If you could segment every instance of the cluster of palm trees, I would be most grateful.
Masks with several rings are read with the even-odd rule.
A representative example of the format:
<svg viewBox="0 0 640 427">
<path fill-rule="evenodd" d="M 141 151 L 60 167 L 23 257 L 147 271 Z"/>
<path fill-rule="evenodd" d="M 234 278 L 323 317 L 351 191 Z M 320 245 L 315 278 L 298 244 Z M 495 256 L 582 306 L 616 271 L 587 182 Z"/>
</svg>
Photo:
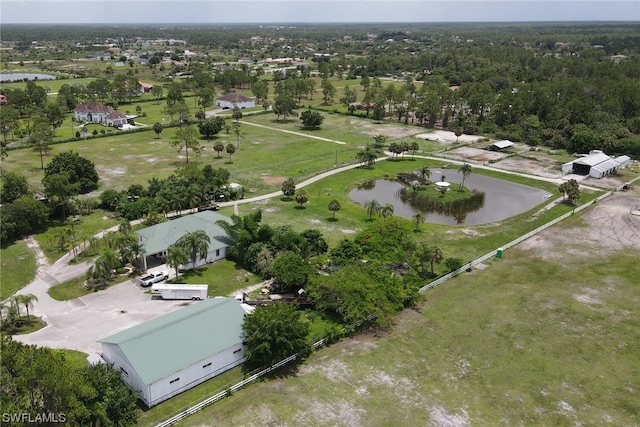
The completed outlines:
<svg viewBox="0 0 640 427">
<path fill-rule="evenodd" d="M 392 216 L 394 212 L 394 205 L 390 203 L 385 203 L 387 204 L 381 205 L 375 198 L 365 203 L 365 207 L 370 220 L 371 220 L 374 214 L 377 214 L 382 217 L 385 218 Z"/>
<path fill-rule="evenodd" d="M 31 322 L 31 318 L 29 312 L 29 308 L 33 306 L 33 302 L 37 302 L 38 298 L 32 294 L 15 294 L 0 305 L 0 323 L 2 329 L 11 328 L 20 324 L 22 321 L 20 306 L 24 306 L 26 313 L 26 322 L 30 324 Z"/>
<path fill-rule="evenodd" d="M 175 269 L 177 278 L 180 268 L 186 268 L 190 262 L 193 269 L 197 269 L 197 259 L 206 259 L 211 241 L 210 238 L 204 231 L 199 230 L 192 232 L 188 232 L 178 239 L 175 244 L 168 248 L 167 253 L 167 265 Z"/>
<path fill-rule="evenodd" d="M 399 143 L 393 142 L 389 145 L 388 150 L 393 154 L 396 159 L 401 154 L 404 158 L 404 153 L 408 151 L 412 151 L 412 157 L 415 156 L 415 152 L 420 148 L 418 142 L 414 141 L 410 143 L 405 141 Z"/>
<path fill-rule="evenodd" d="M 87 272 L 87 278 L 102 284 L 112 276 L 123 265 L 130 263 L 135 270 L 141 270 L 141 264 L 140 258 L 144 253 L 144 246 L 138 239 L 137 235 L 133 233 L 129 220 L 123 219 L 120 224 L 117 231 L 113 231 L 105 234 L 102 240 L 106 247 L 101 253 Z M 94 254 L 98 251 L 99 240 L 94 238 L 89 242 Z"/>
</svg>

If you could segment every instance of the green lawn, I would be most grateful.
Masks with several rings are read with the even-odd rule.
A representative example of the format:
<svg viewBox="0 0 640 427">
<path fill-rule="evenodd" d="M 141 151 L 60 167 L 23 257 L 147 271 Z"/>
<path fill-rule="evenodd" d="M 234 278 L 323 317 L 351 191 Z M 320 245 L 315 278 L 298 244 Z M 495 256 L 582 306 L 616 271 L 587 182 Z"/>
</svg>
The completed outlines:
<svg viewBox="0 0 640 427">
<path fill-rule="evenodd" d="M 197 271 L 189 271 L 180 274 L 178 278 L 172 281 L 176 283 L 199 284 L 209 284 L 209 296 L 228 296 L 238 290 L 262 282 L 260 277 L 237 266 L 236 263 L 228 260 L 221 260 L 214 263 L 198 268 Z"/>
<path fill-rule="evenodd" d="M 295 229 L 301 231 L 311 228 L 321 229 L 330 247 L 335 246 L 342 238 L 347 238 L 371 224 L 363 206 L 351 200 L 347 194 L 355 185 L 369 180 L 386 177 L 395 177 L 398 172 L 408 172 L 419 169 L 423 165 L 431 167 L 441 166 L 438 162 L 421 159 L 407 160 L 377 162 L 373 168 L 358 168 L 326 178 L 305 188 L 310 201 L 301 208 L 292 200 L 277 198 L 250 204 L 239 205 L 239 215 L 245 215 L 261 208 L 264 222 L 273 226 L 290 225 Z M 559 205 L 537 216 L 532 215 L 549 201 L 544 202 L 530 211 L 497 223 L 472 226 L 461 225 L 456 226 L 426 223 L 422 224 L 418 233 L 411 233 L 416 241 L 437 245 L 443 250 L 445 258 L 454 257 L 469 261 L 499 247 L 525 233 L 571 210 L 569 206 Z M 474 170 L 468 180 L 472 180 L 475 173 L 487 175 L 556 192 L 556 185 L 545 182 L 518 176 L 479 170 Z M 337 199 L 341 206 L 334 221 L 331 212 L 326 208 L 332 199 Z M 580 202 L 585 202 L 601 194 L 584 192 Z M 413 230 L 414 226 L 408 218 L 406 224 L 407 230 Z M 439 266 L 440 272 L 444 272 L 445 266 Z M 470 233 L 474 235 L 474 239 L 469 239 Z"/>
<path fill-rule="evenodd" d="M 34 253 L 28 249 L 26 243 L 19 241 L 3 247 L 0 250 L 0 300 L 4 300 L 23 287 L 32 281 L 36 273 L 36 261 Z"/>
<path fill-rule="evenodd" d="M 462 275 L 427 293 L 415 309 L 404 310 L 390 330 L 359 335 L 319 351 L 297 370 L 283 372 L 278 378 L 248 387 L 185 420 L 181 426 L 236 425 L 258 417 L 263 425 L 298 425 L 302 419 L 308 425 L 328 426 L 345 424 L 378 426 L 407 425 L 638 425 L 640 421 L 640 402 L 637 398 L 640 381 L 637 358 L 640 296 L 635 256 L 621 251 L 603 258 L 588 245 L 575 244 L 570 253 L 555 247 L 558 256 L 537 256 L 534 251 L 516 248 L 508 250 L 506 258 L 489 262 L 489 268 Z M 579 214 L 549 232 L 574 228 L 577 233 L 584 225 Z"/>
<path fill-rule="evenodd" d="M 49 226 L 47 230 L 35 235 L 40 247 L 51 264 L 71 249 L 70 243 L 68 240 L 62 248 L 60 244 L 60 240 L 55 236 L 62 230 L 73 230 L 76 234 L 78 246 L 83 241 L 87 240 L 98 232 L 106 230 L 118 224 L 118 220 L 110 218 L 111 213 L 98 208 L 92 214 L 80 216 L 78 221 L 68 221 L 64 223 L 54 223 Z"/>
</svg>

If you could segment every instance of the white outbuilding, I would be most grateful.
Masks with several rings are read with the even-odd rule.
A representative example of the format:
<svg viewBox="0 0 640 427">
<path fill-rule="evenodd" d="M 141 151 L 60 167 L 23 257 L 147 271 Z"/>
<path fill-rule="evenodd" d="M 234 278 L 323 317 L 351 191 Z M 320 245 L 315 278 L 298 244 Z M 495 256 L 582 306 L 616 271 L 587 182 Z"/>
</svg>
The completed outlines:
<svg viewBox="0 0 640 427">
<path fill-rule="evenodd" d="M 246 312 L 241 303 L 232 298 L 210 298 L 99 340 L 102 345 L 102 357 L 105 361 L 121 371 L 123 381 L 133 390 L 138 393 L 140 399 L 150 408 L 207 380 L 239 365 L 245 361 L 243 341 L 242 324 Z"/>
<path fill-rule="evenodd" d="M 587 155 L 579 158 L 573 161 L 563 164 L 562 169 L 562 173 L 571 173 L 583 175 L 588 175 L 594 178 L 601 178 L 629 165 L 630 158 L 627 156 L 621 156 L 615 159 L 598 150 L 593 150 Z"/>
</svg>

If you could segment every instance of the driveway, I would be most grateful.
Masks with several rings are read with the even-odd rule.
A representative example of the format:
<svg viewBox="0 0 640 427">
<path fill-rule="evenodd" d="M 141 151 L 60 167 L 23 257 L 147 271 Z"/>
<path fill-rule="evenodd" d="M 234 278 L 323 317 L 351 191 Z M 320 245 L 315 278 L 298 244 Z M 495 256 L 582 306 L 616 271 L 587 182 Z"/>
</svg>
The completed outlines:
<svg viewBox="0 0 640 427">
<path fill-rule="evenodd" d="M 48 326 L 31 334 L 14 336 L 15 340 L 28 344 L 34 344 L 51 348 L 72 349 L 88 353 L 101 351 L 101 347 L 97 340 L 139 324 L 175 310 L 191 303 L 186 301 L 166 301 L 148 294 L 132 280 L 127 281 L 104 290 L 68 301 L 56 301 L 47 294 L 49 286 L 41 275 L 19 292 L 35 294 L 38 299 L 30 313 L 42 317 Z"/>
</svg>

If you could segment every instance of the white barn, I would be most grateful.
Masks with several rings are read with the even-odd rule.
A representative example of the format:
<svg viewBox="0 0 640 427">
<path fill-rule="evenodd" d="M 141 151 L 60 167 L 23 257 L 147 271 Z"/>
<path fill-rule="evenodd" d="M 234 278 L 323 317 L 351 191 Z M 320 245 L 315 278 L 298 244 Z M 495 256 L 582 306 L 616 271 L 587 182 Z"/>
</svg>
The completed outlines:
<svg viewBox="0 0 640 427">
<path fill-rule="evenodd" d="M 246 311 L 237 300 L 229 298 L 210 298 L 99 340 L 102 346 L 102 358 L 108 363 L 121 370 L 123 381 L 133 390 L 138 393 L 141 400 L 150 408 L 209 379 L 241 364 L 245 361 L 243 341 L 242 324 Z"/>
<path fill-rule="evenodd" d="M 216 222 L 221 220 L 231 224 L 231 219 L 216 212 L 210 211 L 202 211 L 151 226 L 136 232 L 138 236 L 138 240 L 143 246 L 144 252 L 143 256 L 144 264 L 144 269 L 147 269 L 147 257 L 154 256 L 161 259 L 166 257 L 168 248 L 176 243 L 176 241 L 188 232 L 203 231 L 209 236 L 210 242 L 206 258 L 197 258 L 195 266 L 190 262 L 186 265 L 180 265 L 179 268 L 183 270 L 192 269 L 225 258 L 227 247 L 232 243 L 226 232 Z"/>
<path fill-rule="evenodd" d="M 572 173 L 584 175 L 588 175 L 594 178 L 601 178 L 629 165 L 629 156 L 621 156 L 615 159 L 598 150 L 592 150 L 588 155 L 562 165 L 562 173 Z"/>
<path fill-rule="evenodd" d="M 236 107 L 242 109 L 255 107 L 255 100 L 251 98 L 235 93 L 229 93 L 216 99 L 216 102 L 219 107 L 223 109 L 232 109 Z"/>
</svg>

